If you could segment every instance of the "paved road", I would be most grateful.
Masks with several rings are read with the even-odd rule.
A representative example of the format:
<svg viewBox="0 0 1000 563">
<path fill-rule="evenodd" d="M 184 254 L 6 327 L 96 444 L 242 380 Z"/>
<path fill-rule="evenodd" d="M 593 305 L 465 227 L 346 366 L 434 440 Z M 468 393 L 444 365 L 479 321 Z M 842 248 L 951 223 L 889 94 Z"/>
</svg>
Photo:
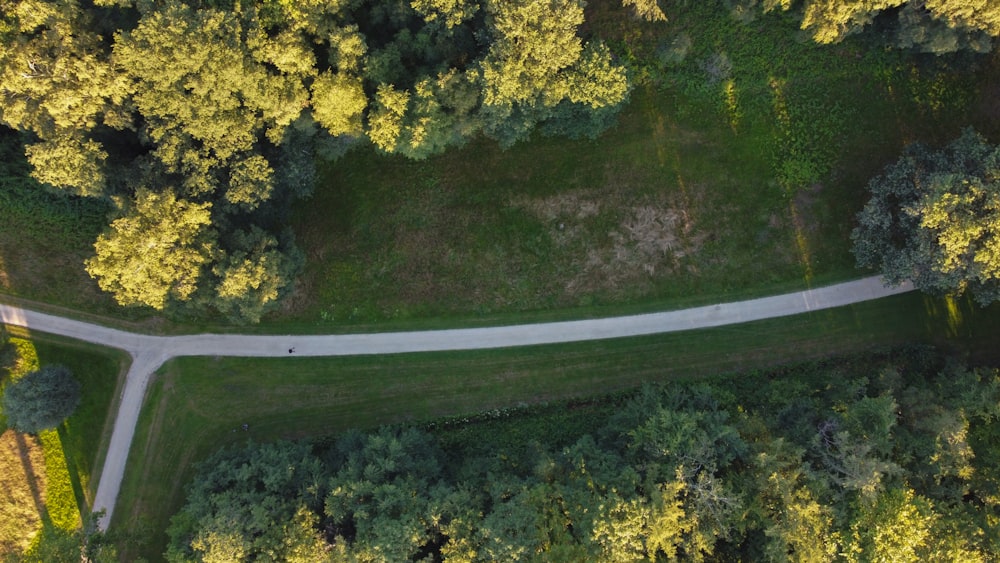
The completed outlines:
<svg viewBox="0 0 1000 563">
<path fill-rule="evenodd" d="M 230 356 L 253 357 L 329 356 L 482 349 L 592 340 L 654 334 L 720 326 L 791 315 L 866 301 L 913 290 L 909 283 L 887 288 L 878 276 L 795 293 L 668 312 L 585 320 L 483 328 L 343 335 L 266 335 L 208 334 L 177 336 L 154 336 L 138 334 L 0 304 L 0 319 L 4 323 L 125 350 L 132 358 L 94 503 L 95 510 L 107 510 L 99 525 L 106 529 L 115 505 L 146 388 L 153 373 L 168 359 L 180 356 Z"/>
</svg>

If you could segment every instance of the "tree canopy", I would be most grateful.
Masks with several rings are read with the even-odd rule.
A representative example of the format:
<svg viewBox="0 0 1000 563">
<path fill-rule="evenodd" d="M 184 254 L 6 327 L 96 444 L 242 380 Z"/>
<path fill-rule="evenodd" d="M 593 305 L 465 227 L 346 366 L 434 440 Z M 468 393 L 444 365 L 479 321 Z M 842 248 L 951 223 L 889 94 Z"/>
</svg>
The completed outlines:
<svg viewBox="0 0 1000 563">
<path fill-rule="evenodd" d="M 76 408 L 80 399 L 80 384 L 72 375 L 67 367 L 59 365 L 48 365 L 8 384 L 4 389 L 3 402 L 3 411 L 9 426 L 18 431 L 32 434 L 59 426 Z"/>
<path fill-rule="evenodd" d="M 86 269 L 123 305 L 217 311 L 238 322 L 255 321 L 285 293 L 300 261 L 284 221 L 293 199 L 310 194 L 316 148 L 363 139 L 385 152 L 423 159 L 485 132 L 507 145 L 525 137 L 537 124 L 560 122 L 559 130 L 594 136 L 628 96 L 626 75 L 604 46 L 582 38 L 583 4 L 525 1 L 513 4 L 480 2 L 291 2 L 238 0 L 228 3 L 183 1 L 78 3 L 64 0 L 6 0 L 0 3 L 0 122 L 26 133 L 26 153 L 36 179 L 51 188 L 112 201 L 120 215 L 98 242 Z"/>
<path fill-rule="evenodd" d="M 101 199 L 118 207 L 117 221 L 133 217 L 132 228 L 150 228 L 149 238 L 163 237 L 163 223 L 134 216 L 152 195 L 208 214 L 203 231 L 209 239 L 186 268 L 175 263 L 165 275 L 179 282 L 165 293 L 165 280 L 111 271 L 132 262 L 109 257 L 142 254 L 134 245 L 144 236 L 123 236 L 120 222 L 99 239 L 87 268 L 119 303 L 170 311 L 221 313 L 236 322 L 256 321 L 287 293 L 301 260 L 286 224 L 291 203 L 311 193 L 317 154 L 342 156 L 344 147 L 367 143 L 382 152 L 424 159 L 483 135 L 507 147 L 536 132 L 592 138 L 611 125 L 630 92 L 629 53 L 615 52 L 586 26 L 582 0 L 452 0 L 293 2 L 282 0 L 188 0 L 144 1 L 0 0 L 0 123 L 21 132 L 33 178 L 52 189 Z M 890 30 L 893 44 L 941 53 L 964 49 L 982 52 L 1000 32 L 1000 6 L 987 0 L 810 0 L 763 2 L 765 8 L 793 9 L 817 42 L 834 42 L 872 26 Z M 652 22 L 667 19 L 663 6 L 654 0 L 625 0 L 623 5 Z"/>
<path fill-rule="evenodd" d="M 911 279 L 916 287 L 937 294 L 961 294 L 967 291 L 984 305 L 1000 299 L 1000 150 L 968 128 L 959 138 L 941 150 L 933 151 L 919 144 L 909 146 L 901 158 L 868 184 L 871 198 L 859 215 L 859 226 L 853 231 L 854 252 L 860 266 L 879 270 L 892 284 Z"/>
<path fill-rule="evenodd" d="M 836 43 L 850 35 L 860 33 L 878 20 L 882 20 L 898 46 L 938 54 L 968 49 L 978 52 L 989 52 L 993 39 L 1000 34 L 1000 4 L 987 0 L 806 0 L 801 4 L 802 20 L 801 26 L 819 43 Z M 797 4 L 787 0 L 777 0 L 766 4 L 788 10 Z"/>
</svg>

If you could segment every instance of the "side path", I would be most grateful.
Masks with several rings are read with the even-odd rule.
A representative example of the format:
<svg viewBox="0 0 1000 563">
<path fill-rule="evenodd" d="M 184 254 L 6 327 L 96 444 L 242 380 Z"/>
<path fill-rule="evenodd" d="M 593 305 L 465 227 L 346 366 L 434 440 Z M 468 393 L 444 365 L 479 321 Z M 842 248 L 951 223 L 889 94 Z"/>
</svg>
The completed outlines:
<svg viewBox="0 0 1000 563">
<path fill-rule="evenodd" d="M 331 356 L 482 349 L 569 342 L 646 335 L 720 326 L 791 315 L 867 301 L 913 290 L 910 283 L 887 288 L 879 276 L 809 290 L 762 298 L 667 312 L 574 321 L 480 328 L 343 335 L 264 335 L 208 334 L 163 337 L 138 334 L 0 304 L 0 319 L 3 323 L 60 335 L 127 351 L 132 358 L 94 503 L 94 510 L 106 510 L 98 525 L 105 529 L 112 516 L 147 385 L 153 373 L 167 360 L 179 356 L 233 356 L 256 357 Z"/>
</svg>

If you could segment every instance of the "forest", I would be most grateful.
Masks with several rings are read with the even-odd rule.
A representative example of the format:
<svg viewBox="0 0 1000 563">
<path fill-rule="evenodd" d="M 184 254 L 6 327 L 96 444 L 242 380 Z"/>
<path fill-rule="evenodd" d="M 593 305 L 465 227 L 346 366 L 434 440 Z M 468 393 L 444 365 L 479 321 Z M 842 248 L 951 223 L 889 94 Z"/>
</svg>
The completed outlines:
<svg viewBox="0 0 1000 563">
<path fill-rule="evenodd" d="M 483 136 L 506 148 L 537 133 L 582 138 L 594 137 L 611 125 L 636 83 L 644 80 L 641 65 L 588 29 L 583 1 L 346 0 L 337 2 L 126 0 L 4 0 L 0 5 L 0 120 L 23 147 L 33 178 L 50 189 L 98 200 L 111 209 L 110 219 L 83 267 L 121 305 L 176 313 L 221 315 L 237 323 L 256 322 L 286 294 L 305 261 L 288 226 L 289 206 L 313 192 L 317 162 L 329 162 L 362 143 L 412 159 L 423 159 Z M 785 11 L 812 41 L 827 45 L 865 32 L 887 47 L 937 54 L 990 52 L 992 38 L 1000 33 L 1000 6 L 986 0 L 964 0 L 851 2 L 843 0 L 729 0 L 724 7 L 738 16 L 760 11 Z M 624 0 L 636 26 L 666 21 L 685 5 L 647 0 Z M 802 178 L 803 169 L 788 169 L 791 179 Z"/>
<path fill-rule="evenodd" d="M 834 359 L 725 378 L 647 386 L 637 391 L 554 406 L 499 410 L 417 426 L 405 425 L 305 442 L 249 443 L 219 451 L 200 465 L 182 510 L 170 521 L 168 561 L 636 561 L 640 560 L 847 561 L 989 561 L 1000 549 L 1000 474 L 998 467 L 1000 381 L 995 370 L 971 368 L 928 347 L 909 347 L 889 353 Z"/>
</svg>

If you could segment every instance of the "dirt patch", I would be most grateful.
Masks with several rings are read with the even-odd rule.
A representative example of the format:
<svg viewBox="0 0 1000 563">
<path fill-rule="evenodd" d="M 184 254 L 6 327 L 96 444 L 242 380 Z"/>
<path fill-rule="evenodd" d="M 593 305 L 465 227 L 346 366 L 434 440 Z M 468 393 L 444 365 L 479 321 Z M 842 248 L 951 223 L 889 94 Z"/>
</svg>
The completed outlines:
<svg viewBox="0 0 1000 563">
<path fill-rule="evenodd" d="M 689 209 L 678 201 L 665 197 L 627 198 L 614 189 L 609 193 L 569 192 L 546 198 L 512 201 L 513 205 L 529 211 L 549 226 L 551 238 L 564 254 L 554 258 L 570 263 L 565 271 L 570 272 L 562 285 L 569 296 L 599 291 L 617 292 L 625 287 L 635 287 L 675 272 L 681 267 L 684 258 L 696 254 L 708 236 L 696 228 Z"/>
<path fill-rule="evenodd" d="M 0 559 L 9 554 L 20 553 L 29 546 L 31 541 L 41 528 L 45 500 L 46 480 L 43 451 L 41 447 L 34 438 L 7 430 L 0 437 Z"/>
</svg>

